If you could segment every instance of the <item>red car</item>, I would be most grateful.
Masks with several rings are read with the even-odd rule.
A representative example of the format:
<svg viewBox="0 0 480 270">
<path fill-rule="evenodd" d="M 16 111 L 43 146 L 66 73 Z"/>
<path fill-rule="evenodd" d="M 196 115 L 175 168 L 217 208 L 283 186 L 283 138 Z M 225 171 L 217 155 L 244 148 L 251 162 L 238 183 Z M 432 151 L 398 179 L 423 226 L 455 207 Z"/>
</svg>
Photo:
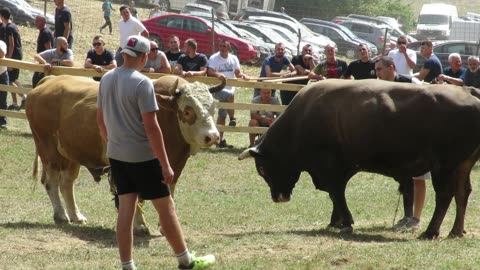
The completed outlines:
<svg viewBox="0 0 480 270">
<path fill-rule="evenodd" d="M 214 29 L 215 45 L 212 49 L 212 26 L 211 22 L 201 18 L 193 16 L 178 14 L 168 14 L 141 21 L 150 33 L 150 39 L 156 41 L 160 49 L 166 50 L 168 46 L 168 37 L 171 35 L 178 35 L 182 47 L 184 41 L 189 38 L 194 38 L 197 42 L 197 52 L 205 54 L 209 56 L 218 51 L 218 45 L 220 40 L 224 39 L 229 41 L 231 45 L 231 52 L 236 55 L 241 63 L 254 63 L 259 59 L 260 55 L 253 43 L 249 41 L 227 35 L 221 32 L 222 27 L 215 22 Z"/>
</svg>

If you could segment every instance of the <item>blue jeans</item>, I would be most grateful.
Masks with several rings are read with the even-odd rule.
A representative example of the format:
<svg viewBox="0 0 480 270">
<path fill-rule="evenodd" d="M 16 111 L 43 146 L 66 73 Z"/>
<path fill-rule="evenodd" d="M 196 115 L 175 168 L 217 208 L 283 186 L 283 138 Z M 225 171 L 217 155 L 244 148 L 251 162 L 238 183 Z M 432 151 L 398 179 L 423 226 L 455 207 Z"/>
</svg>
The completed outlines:
<svg viewBox="0 0 480 270">
<path fill-rule="evenodd" d="M 7 108 L 7 92 L 3 91 L 0 91 L 0 109 L 2 110 L 6 110 Z M 9 85 L 9 81 L 8 72 L 4 72 L 4 73 L 0 75 L 0 84 Z M 4 116 L 0 116 L 0 125 L 6 125 L 7 123 L 7 118 Z"/>
</svg>

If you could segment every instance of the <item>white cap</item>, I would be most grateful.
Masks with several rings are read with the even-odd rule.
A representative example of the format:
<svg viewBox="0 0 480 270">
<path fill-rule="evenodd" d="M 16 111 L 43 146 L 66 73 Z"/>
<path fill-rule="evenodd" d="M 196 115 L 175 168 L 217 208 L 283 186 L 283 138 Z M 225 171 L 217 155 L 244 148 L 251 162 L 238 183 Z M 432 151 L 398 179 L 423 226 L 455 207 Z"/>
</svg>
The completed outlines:
<svg viewBox="0 0 480 270">
<path fill-rule="evenodd" d="M 146 38 L 142 36 L 137 35 L 133 35 L 128 37 L 126 45 L 122 50 L 121 53 L 125 53 L 133 57 L 137 57 L 141 54 L 144 53 L 148 53 L 150 50 L 150 41 Z"/>
</svg>

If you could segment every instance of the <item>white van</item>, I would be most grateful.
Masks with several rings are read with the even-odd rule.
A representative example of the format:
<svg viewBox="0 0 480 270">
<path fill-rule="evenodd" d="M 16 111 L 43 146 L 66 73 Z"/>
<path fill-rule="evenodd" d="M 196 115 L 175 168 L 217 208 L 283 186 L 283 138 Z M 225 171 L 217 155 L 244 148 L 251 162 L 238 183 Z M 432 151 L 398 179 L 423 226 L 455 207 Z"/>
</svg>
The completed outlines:
<svg viewBox="0 0 480 270">
<path fill-rule="evenodd" d="M 453 5 L 441 3 L 433 3 L 429 4 L 425 4 L 423 5 L 419 16 L 417 22 L 417 27 L 416 34 L 418 39 L 449 39 L 451 29 L 453 21 L 454 20 L 458 19 L 457 7 Z"/>
</svg>

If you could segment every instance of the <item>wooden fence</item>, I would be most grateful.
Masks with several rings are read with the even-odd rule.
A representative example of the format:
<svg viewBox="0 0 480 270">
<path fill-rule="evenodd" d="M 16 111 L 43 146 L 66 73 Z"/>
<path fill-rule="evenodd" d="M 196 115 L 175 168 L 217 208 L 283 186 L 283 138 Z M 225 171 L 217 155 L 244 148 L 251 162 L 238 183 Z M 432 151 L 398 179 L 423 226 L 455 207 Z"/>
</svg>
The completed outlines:
<svg viewBox="0 0 480 270">
<path fill-rule="evenodd" d="M 277 78 L 272 78 L 268 80 L 265 78 L 258 78 L 247 81 L 240 79 L 227 79 L 227 86 L 231 86 L 249 88 L 266 88 L 293 91 L 298 91 L 305 85 L 292 84 L 284 83 L 293 80 L 304 79 L 307 77 L 297 77 L 281 79 Z M 287 106 L 281 105 L 272 105 L 244 103 L 229 103 L 217 102 L 215 107 L 224 109 L 245 110 L 262 110 L 280 112 L 284 111 Z M 65 74 L 69 75 L 89 77 L 97 76 L 100 74 L 92 69 L 79 68 L 73 67 L 52 67 L 50 75 L 60 75 Z M 0 66 L 5 66 L 38 72 L 43 72 L 44 65 L 11 59 L 0 59 Z M 262 127 L 234 126 L 236 127 L 218 125 L 217 127 L 220 131 L 227 132 L 253 133 L 264 134 L 268 128 Z M 23 88 L 4 85 L 0 84 L 0 91 L 4 91 L 17 93 L 28 94 L 33 88 Z M 198 81 L 207 84 L 217 84 L 221 81 L 214 77 L 191 77 L 185 79 L 188 81 Z M 26 119 L 25 112 L 20 112 L 4 110 L 0 110 L 0 116 L 5 116 L 13 118 Z M 167 74 L 153 73 L 143 73 L 151 79 L 156 79 Z"/>
</svg>

